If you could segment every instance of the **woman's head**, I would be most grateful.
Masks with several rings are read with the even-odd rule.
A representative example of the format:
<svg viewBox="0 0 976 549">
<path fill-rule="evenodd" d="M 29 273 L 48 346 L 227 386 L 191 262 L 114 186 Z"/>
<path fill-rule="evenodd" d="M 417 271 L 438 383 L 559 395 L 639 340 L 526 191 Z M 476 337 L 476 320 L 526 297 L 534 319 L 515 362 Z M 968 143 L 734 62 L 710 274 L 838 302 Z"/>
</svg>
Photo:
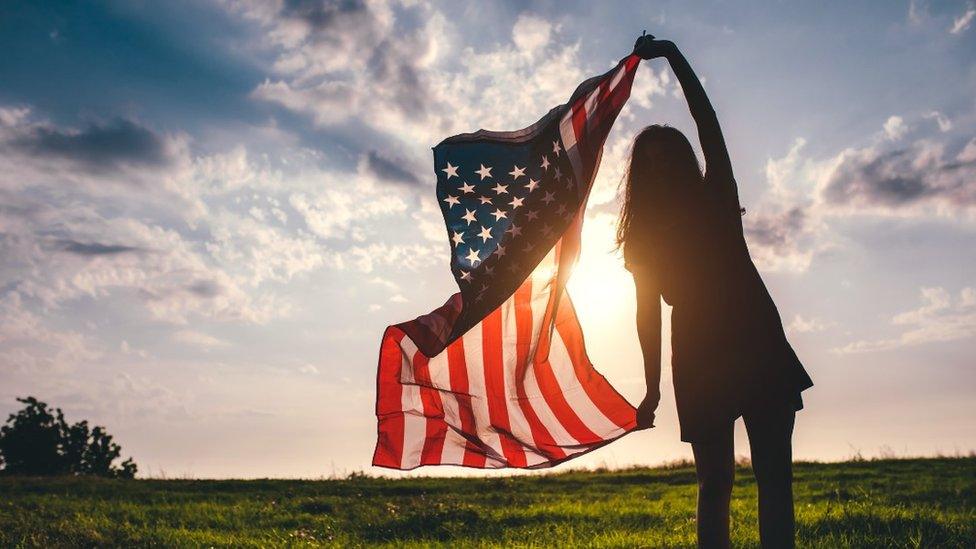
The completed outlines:
<svg viewBox="0 0 976 549">
<path fill-rule="evenodd" d="M 702 189 L 702 175 L 697 158 L 687 138 L 678 130 L 669 126 L 652 125 L 643 129 L 635 138 L 627 171 L 624 178 L 623 203 L 617 231 L 617 244 L 624 246 L 634 236 L 645 235 L 657 228 L 671 225 L 688 215 Z"/>
</svg>

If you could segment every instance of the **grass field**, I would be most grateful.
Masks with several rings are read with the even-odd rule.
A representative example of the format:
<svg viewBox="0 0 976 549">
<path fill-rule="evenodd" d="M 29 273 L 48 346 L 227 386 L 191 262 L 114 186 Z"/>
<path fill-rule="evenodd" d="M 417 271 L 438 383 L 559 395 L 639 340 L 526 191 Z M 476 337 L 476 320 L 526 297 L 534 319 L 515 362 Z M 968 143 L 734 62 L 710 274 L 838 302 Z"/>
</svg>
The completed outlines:
<svg viewBox="0 0 976 549">
<path fill-rule="evenodd" d="M 244 481 L 48 479 L 0 478 L 0 546 L 85 546 L 106 545 L 219 546 L 295 546 L 312 545 L 471 546 L 479 545 L 556 546 L 682 547 L 694 544 L 695 473 L 689 466 L 607 472 L 579 472 L 500 478 L 426 478 L 394 480 L 356 476 L 341 480 L 303 481 L 275 480 Z M 865 461 L 825 464 L 797 463 L 795 483 L 799 544 L 810 547 L 976 547 L 976 458 Z M 749 468 L 738 469 L 733 506 L 733 538 L 735 546 L 757 546 L 756 487 Z"/>
</svg>

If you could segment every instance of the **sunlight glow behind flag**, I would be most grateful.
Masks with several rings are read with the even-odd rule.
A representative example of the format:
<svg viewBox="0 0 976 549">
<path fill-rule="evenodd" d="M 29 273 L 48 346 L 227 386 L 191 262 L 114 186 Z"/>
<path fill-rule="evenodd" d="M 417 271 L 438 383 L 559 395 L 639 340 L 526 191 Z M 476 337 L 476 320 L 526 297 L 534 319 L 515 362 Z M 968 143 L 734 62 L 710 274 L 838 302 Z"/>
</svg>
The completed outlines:
<svg viewBox="0 0 976 549">
<path fill-rule="evenodd" d="M 555 108 L 529 128 L 511 132 L 480 131 L 448 138 L 434 148 L 437 194 L 452 247 L 451 268 L 461 290 L 434 312 L 388 328 L 382 339 L 377 378 L 378 438 L 372 464 L 398 469 L 440 464 L 487 468 L 513 467 L 526 468 L 548 467 L 602 446 L 635 428 L 635 409 L 593 368 L 585 352 L 582 332 L 565 286 L 580 251 L 580 235 L 587 197 L 599 165 L 603 144 L 613 123 L 628 98 L 640 58 L 630 54 L 609 72 L 581 83 L 568 102 Z"/>
</svg>

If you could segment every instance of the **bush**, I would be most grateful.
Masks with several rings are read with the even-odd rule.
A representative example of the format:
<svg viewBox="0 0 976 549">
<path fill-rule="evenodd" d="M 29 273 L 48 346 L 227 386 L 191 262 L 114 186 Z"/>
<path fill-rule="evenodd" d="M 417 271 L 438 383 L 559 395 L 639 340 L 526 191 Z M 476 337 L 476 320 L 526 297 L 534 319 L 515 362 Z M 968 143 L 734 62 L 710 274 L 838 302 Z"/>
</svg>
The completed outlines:
<svg viewBox="0 0 976 549">
<path fill-rule="evenodd" d="M 10 415 L 5 425 L 0 428 L 0 473 L 11 475 L 91 475 L 115 478 L 133 478 L 137 471 L 137 466 L 130 457 L 118 465 L 112 464 L 120 457 L 121 448 L 101 426 L 90 428 L 87 420 L 70 425 L 65 420 L 61 409 L 50 409 L 46 403 L 39 401 L 34 397 L 16 399 L 26 406 L 15 414 Z"/>
</svg>

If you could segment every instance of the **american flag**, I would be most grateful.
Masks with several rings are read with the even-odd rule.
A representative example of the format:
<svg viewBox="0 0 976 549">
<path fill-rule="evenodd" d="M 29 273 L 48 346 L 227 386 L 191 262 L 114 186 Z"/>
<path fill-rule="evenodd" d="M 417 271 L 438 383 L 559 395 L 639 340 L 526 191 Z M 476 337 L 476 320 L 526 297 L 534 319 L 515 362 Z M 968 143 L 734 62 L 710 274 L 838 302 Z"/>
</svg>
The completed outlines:
<svg viewBox="0 0 976 549">
<path fill-rule="evenodd" d="M 448 138 L 434 148 L 437 195 L 451 244 L 451 268 L 460 290 L 432 313 L 387 328 L 382 340 L 377 379 L 378 438 L 372 464 L 398 469 L 440 464 L 487 468 L 536 468 L 552 466 L 606 444 L 632 430 L 636 426 L 635 409 L 595 370 L 586 355 L 581 328 L 565 286 L 580 249 L 580 235 L 587 196 L 599 165 L 603 142 L 629 94 L 640 57 L 630 54 L 609 72 L 581 83 L 566 104 L 556 107 L 529 128 L 510 132 L 479 131 Z"/>
</svg>

